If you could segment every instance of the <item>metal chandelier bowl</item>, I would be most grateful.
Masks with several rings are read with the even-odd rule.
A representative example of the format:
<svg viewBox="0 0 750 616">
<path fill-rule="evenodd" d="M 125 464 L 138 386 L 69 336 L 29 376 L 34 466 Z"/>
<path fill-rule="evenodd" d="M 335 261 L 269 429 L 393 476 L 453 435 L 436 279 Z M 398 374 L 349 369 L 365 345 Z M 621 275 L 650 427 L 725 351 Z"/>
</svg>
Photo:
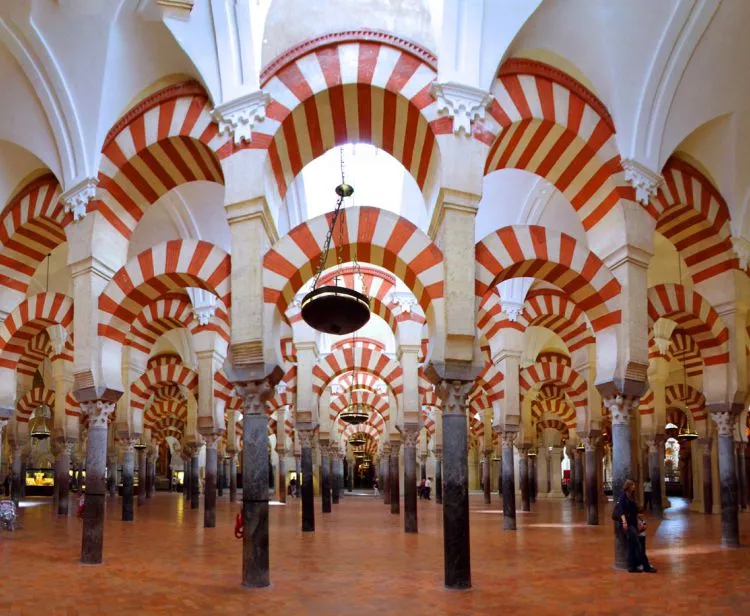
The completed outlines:
<svg viewBox="0 0 750 616">
<path fill-rule="evenodd" d="M 49 407 L 46 405 L 41 405 L 36 408 L 33 416 L 29 424 L 29 433 L 32 438 L 39 440 L 43 440 L 49 438 L 51 435 L 51 431 L 47 422 L 47 418 L 49 414 Z"/>
<path fill-rule="evenodd" d="M 301 315 L 304 321 L 314 329 L 325 333 L 337 335 L 345 335 L 355 332 L 369 321 L 370 315 L 369 298 L 363 294 L 355 290 L 335 285 L 329 285 L 314 289 L 304 296 L 301 305 Z"/>
</svg>

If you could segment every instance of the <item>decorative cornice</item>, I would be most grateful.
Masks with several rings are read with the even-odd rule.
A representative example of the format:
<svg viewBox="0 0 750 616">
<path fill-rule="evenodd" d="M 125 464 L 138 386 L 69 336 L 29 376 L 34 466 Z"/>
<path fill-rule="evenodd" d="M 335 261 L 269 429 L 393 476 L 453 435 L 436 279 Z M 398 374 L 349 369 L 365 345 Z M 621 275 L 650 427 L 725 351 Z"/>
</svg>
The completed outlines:
<svg viewBox="0 0 750 616">
<path fill-rule="evenodd" d="M 221 104 L 215 107 L 212 113 L 212 117 L 218 124 L 220 133 L 228 132 L 232 134 L 235 145 L 240 145 L 243 141 L 248 143 L 252 142 L 252 130 L 257 122 L 263 122 L 266 117 L 266 108 L 270 100 L 270 95 L 263 90 L 258 90 Z"/>
<path fill-rule="evenodd" d="M 66 212 L 72 213 L 74 222 L 86 217 L 88 201 L 96 198 L 96 189 L 98 182 L 98 178 L 85 178 L 60 196 L 60 199 L 64 205 Z"/>
<path fill-rule="evenodd" d="M 289 64 L 312 52 L 331 46 L 355 42 L 377 42 L 410 54 L 428 65 L 433 71 L 437 73 L 437 57 L 431 52 L 413 41 L 382 31 L 366 29 L 359 29 L 327 34 L 307 40 L 287 50 L 269 62 L 262 70 L 260 74 L 261 88 L 276 74 Z"/>
<path fill-rule="evenodd" d="M 453 133 L 458 136 L 462 131 L 467 138 L 471 136 L 472 123 L 477 120 L 484 120 L 486 111 L 493 98 L 491 94 L 484 90 L 463 84 L 452 82 L 432 82 L 430 89 L 438 104 L 438 112 L 443 115 L 447 115 L 453 118 Z"/>
<path fill-rule="evenodd" d="M 632 159 L 622 159 L 621 164 L 624 171 L 625 180 L 631 184 L 635 189 L 636 193 L 636 201 L 645 206 L 649 205 L 650 198 L 655 197 L 661 184 L 665 181 L 661 175 L 649 169 L 643 165 Z"/>
<path fill-rule="evenodd" d="M 524 58 L 510 58 L 500 67 L 497 76 L 524 74 L 546 78 L 563 86 L 575 93 L 597 112 L 605 121 L 613 133 L 616 132 L 614 123 L 604 103 L 585 86 L 573 77 L 561 70 L 542 62 Z"/>
</svg>

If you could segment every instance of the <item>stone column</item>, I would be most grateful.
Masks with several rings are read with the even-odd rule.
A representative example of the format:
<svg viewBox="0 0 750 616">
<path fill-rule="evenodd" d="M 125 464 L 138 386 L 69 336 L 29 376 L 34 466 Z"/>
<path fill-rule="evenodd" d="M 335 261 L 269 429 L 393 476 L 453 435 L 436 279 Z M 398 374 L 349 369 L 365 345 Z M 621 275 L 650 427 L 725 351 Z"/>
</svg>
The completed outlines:
<svg viewBox="0 0 750 616">
<path fill-rule="evenodd" d="M 735 464 L 735 450 L 733 436 L 733 430 L 736 420 L 736 414 L 731 409 L 727 410 L 711 410 L 711 417 L 717 427 L 718 439 L 721 510 L 722 542 L 722 547 L 739 547 L 739 523 L 737 501 L 737 480 Z"/>
<path fill-rule="evenodd" d="M 417 505 L 417 463 L 416 454 L 417 442 L 419 435 L 419 425 L 405 424 L 403 432 L 404 444 L 404 531 L 407 533 L 418 533 Z"/>
<path fill-rule="evenodd" d="M 616 503 L 622 491 L 622 486 L 627 479 L 632 478 L 631 417 L 633 406 L 633 400 L 619 395 L 606 400 L 612 419 L 612 474 L 613 496 Z M 615 550 L 615 559 L 614 568 L 623 570 L 627 568 L 627 539 L 621 528 L 621 521 L 613 521 L 613 527 Z"/>
<path fill-rule="evenodd" d="M 302 497 L 302 532 L 314 532 L 315 528 L 314 503 L 313 474 L 313 454 L 312 449 L 313 429 L 298 429 L 298 434 L 300 438 L 301 449 Z"/>
<path fill-rule="evenodd" d="M 501 432 L 502 444 L 502 485 L 503 507 L 503 526 L 505 530 L 516 530 L 515 489 L 514 456 L 514 446 L 518 433 L 514 431 Z"/>
<path fill-rule="evenodd" d="M 537 453 L 535 449 L 531 449 L 527 455 L 528 460 L 529 484 L 529 499 L 532 504 L 536 502 L 537 494 Z"/>
<path fill-rule="evenodd" d="M 146 484 L 147 480 L 146 457 L 146 447 L 137 448 L 138 466 L 138 470 L 139 488 L 137 502 L 139 508 L 144 505 L 146 501 L 146 493 L 147 489 Z"/>
<path fill-rule="evenodd" d="M 107 474 L 106 489 L 108 496 L 112 497 L 116 496 L 117 482 L 117 464 L 118 460 L 116 450 L 115 452 L 111 447 L 108 452 L 107 463 Z M 55 491 L 59 494 L 59 490 Z"/>
<path fill-rule="evenodd" d="M 200 479 L 199 468 L 200 470 L 199 459 L 200 445 L 197 444 L 191 451 L 191 462 L 190 469 L 191 473 L 190 484 L 190 505 L 191 509 L 198 509 L 200 502 Z"/>
<path fill-rule="evenodd" d="M 327 442 L 320 442 L 320 488 L 323 513 L 331 513 L 331 494 L 330 471 L 329 450 L 329 446 Z"/>
<path fill-rule="evenodd" d="M 223 468 L 223 486 L 225 490 L 230 490 L 231 478 L 231 464 L 230 462 L 232 454 L 227 450 L 222 464 Z M 230 496 L 230 502 L 231 500 L 231 494 Z"/>
<path fill-rule="evenodd" d="M 577 509 L 584 509 L 584 457 L 585 447 L 583 450 L 578 447 L 574 448 L 574 457 L 576 470 L 575 475 L 575 504 Z"/>
<path fill-rule="evenodd" d="M 522 511 L 527 512 L 531 511 L 529 492 L 529 476 L 528 453 L 528 445 L 522 445 L 519 449 L 519 480 L 521 493 Z"/>
<path fill-rule="evenodd" d="M 383 450 L 383 482 L 384 504 L 389 506 L 391 502 L 390 469 L 390 457 L 391 447 L 389 441 L 383 444 L 382 452 Z M 352 465 L 351 474 L 353 478 L 354 468 Z"/>
<path fill-rule="evenodd" d="M 58 450 L 56 462 L 56 475 L 55 479 L 58 498 L 57 503 L 57 515 L 66 516 L 69 514 L 69 482 L 70 458 L 74 444 L 62 438 L 58 443 Z"/>
<path fill-rule="evenodd" d="M 561 447 L 552 447 L 549 453 L 549 483 L 550 487 L 549 494 L 551 498 L 563 498 L 562 485 L 562 468 L 561 468 L 563 448 Z"/>
<path fill-rule="evenodd" d="M 224 491 L 226 479 L 225 462 L 223 459 L 223 454 L 217 451 L 217 496 L 222 498 Z"/>
<path fill-rule="evenodd" d="M 424 450 L 419 456 L 420 466 L 420 479 L 427 480 L 427 468 L 426 463 L 428 455 Z"/>
<path fill-rule="evenodd" d="M 24 444 L 14 444 L 12 454 L 13 456 L 11 468 L 11 497 L 17 506 L 22 497 L 22 465 L 23 467 L 22 461 Z"/>
<path fill-rule="evenodd" d="M 229 462 L 229 491 L 230 495 L 229 498 L 232 503 L 237 502 L 237 454 L 234 450 L 229 453 L 230 457 Z"/>
<path fill-rule="evenodd" d="M 337 470 L 338 447 L 332 446 L 329 453 L 330 469 L 331 495 L 331 500 L 332 504 L 339 504 L 340 500 L 340 493 Z"/>
<path fill-rule="evenodd" d="M 278 456 L 278 463 L 277 472 L 278 476 L 277 487 L 277 498 L 279 502 L 286 503 L 287 501 L 287 490 L 286 475 L 285 460 L 286 450 L 282 447 L 277 447 L 276 451 Z"/>
<path fill-rule="evenodd" d="M 122 521 L 133 521 L 134 517 L 133 489 L 134 483 L 135 455 L 135 447 L 136 439 L 123 439 L 119 442 L 122 449 L 123 458 L 122 467 Z"/>
<path fill-rule="evenodd" d="M 343 499 L 345 491 L 344 474 L 344 451 L 338 450 L 336 458 L 336 480 L 339 487 L 338 491 L 338 495 L 339 501 Z"/>
<path fill-rule="evenodd" d="M 191 473 L 192 458 L 188 448 L 184 448 L 183 451 L 183 499 L 189 502 L 191 490 L 191 481 L 192 471 Z"/>
<path fill-rule="evenodd" d="M 701 448 L 702 452 L 703 500 L 704 510 L 704 514 L 713 514 L 713 496 L 712 473 L 712 458 L 711 454 L 712 444 L 712 439 L 710 438 L 702 438 L 697 441 Z"/>
<path fill-rule="evenodd" d="M 443 505 L 443 490 L 442 467 L 442 446 L 438 445 L 434 445 L 433 452 L 435 459 L 435 500 L 436 504 Z"/>
<path fill-rule="evenodd" d="M 492 449 L 485 449 L 483 452 L 483 457 L 482 480 L 483 486 L 484 504 L 491 504 L 491 487 L 490 468 Z"/>
<path fill-rule="evenodd" d="M 657 434 L 656 436 L 647 440 L 648 452 L 649 473 L 652 490 L 652 515 L 658 518 L 663 518 L 664 508 L 662 490 L 662 486 L 664 482 L 662 475 L 662 468 L 664 457 L 664 449 L 665 435 L 661 434 Z"/>
<path fill-rule="evenodd" d="M 737 443 L 737 459 L 738 481 L 738 489 L 739 505 L 741 510 L 744 511 L 747 509 L 747 496 L 746 453 L 746 443 L 741 441 Z"/>
<path fill-rule="evenodd" d="M 269 557 L 269 487 L 268 448 L 268 417 L 265 411 L 265 401 L 272 395 L 273 387 L 268 379 L 235 385 L 236 391 L 243 400 L 243 520 L 244 526 L 242 568 L 242 585 L 255 588 L 270 586 Z"/>
<path fill-rule="evenodd" d="M 445 584 L 446 588 L 466 589 L 471 587 L 470 537 L 469 520 L 468 475 L 468 443 L 466 409 L 467 397 L 473 382 L 456 380 L 444 380 L 438 388 L 443 400 L 442 427 L 442 443 L 444 459 L 445 485 L 443 508 L 443 528 Z"/>
<path fill-rule="evenodd" d="M 389 469 L 390 481 L 390 510 L 392 514 L 400 515 L 400 472 L 399 463 L 400 441 L 395 440 L 391 440 L 390 465 Z"/>
<path fill-rule="evenodd" d="M 146 451 L 145 455 L 146 463 L 146 478 L 145 485 L 146 489 L 145 498 L 150 500 L 152 497 L 153 485 L 154 463 L 154 456 L 150 446 Z"/>
<path fill-rule="evenodd" d="M 203 435 L 206 447 L 205 485 L 204 494 L 204 528 L 216 528 L 216 523 L 217 478 L 218 468 L 218 453 L 217 446 L 221 435 L 214 433 L 207 433 Z"/>
<path fill-rule="evenodd" d="M 99 401 L 81 402 L 81 413 L 88 417 L 88 435 L 86 451 L 86 491 L 83 518 L 81 562 L 85 564 L 101 564 L 103 555 L 103 532 L 106 485 L 106 467 L 108 419 L 115 409 L 115 402 Z"/>
<path fill-rule="evenodd" d="M 585 450 L 585 488 L 586 496 L 587 520 L 587 525 L 599 525 L 599 489 L 597 468 L 598 458 L 597 447 L 598 449 L 598 436 L 590 435 L 582 439 Z"/>
</svg>

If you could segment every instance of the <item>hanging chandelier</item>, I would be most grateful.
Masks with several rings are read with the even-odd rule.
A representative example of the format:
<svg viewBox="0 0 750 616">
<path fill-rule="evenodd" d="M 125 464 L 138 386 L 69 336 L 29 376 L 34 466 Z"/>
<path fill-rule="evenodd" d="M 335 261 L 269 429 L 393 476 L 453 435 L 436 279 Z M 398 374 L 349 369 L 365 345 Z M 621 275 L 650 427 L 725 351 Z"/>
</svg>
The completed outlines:
<svg viewBox="0 0 750 616">
<path fill-rule="evenodd" d="M 349 444 L 353 447 L 359 447 L 365 444 L 366 440 L 364 436 L 360 433 L 352 435 L 349 439 Z"/>
<path fill-rule="evenodd" d="M 50 408 L 45 404 L 41 404 L 35 408 L 33 415 L 29 423 L 29 433 L 32 438 L 39 440 L 43 440 L 49 438 L 51 435 L 51 431 L 47 422 L 48 417 L 51 415 Z"/>
<path fill-rule="evenodd" d="M 366 407 L 360 404 L 353 404 L 339 414 L 339 418 L 346 423 L 353 425 L 364 423 L 369 417 L 369 413 Z"/>
<path fill-rule="evenodd" d="M 354 188 L 345 182 L 343 152 L 342 148 L 341 153 L 341 184 L 336 187 L 335 191 L 338 196 L 337 202 L 325 240 L 312 290 L 303 297 L 301 304 L 301 315 L 304 321 L 315 330 L 325 333 L 337 335 L 346 335 L 359 329 L 369 321 L 370 315 L 369 299 L 365 294 L 338 284 L 343 263 L 344 225 L 339 225 L 340 237 L 336 247 L 337 257 L 337 273 L 333 280 L 333 284 L 317 287 L 318 283 L 328 258 L 333 234 L 340 215 L 344 199 L 353 195 Z M 361 272 L 355 255 L 353 262 L 355 273 L 361 277 Z"/>
<path fill-rule="evenodd" d="M 142 437 L 141 436 L 134 446 L 134 449 L 139 450 L 147 449 L 146 448 L 147 446 Z"/>
<path fill-rule="evenodd" d="M 677 436 L 678 440 L 689 441 L 695 440 L 699 438 L 699 434 L 693 430 L 688 426 L 682 428 L 682 429 Z"/>
</svg>

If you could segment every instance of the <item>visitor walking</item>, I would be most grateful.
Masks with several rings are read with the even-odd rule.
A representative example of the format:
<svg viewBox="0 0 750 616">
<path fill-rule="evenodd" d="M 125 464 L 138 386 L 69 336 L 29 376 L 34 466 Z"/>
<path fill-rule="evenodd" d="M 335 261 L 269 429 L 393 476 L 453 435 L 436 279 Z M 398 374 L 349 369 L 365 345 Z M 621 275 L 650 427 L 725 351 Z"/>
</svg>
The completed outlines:
<svg viewBox="0 0 750 616">
<path fill-rule="evenodd" d="M 426 480 L 422 478 L 418 486 L 418 495 L 420 500 L 425 498 L 425 488 Z"/>
<path fill-rule="evenodd" d="M 655 573 L 656 571 L 644 556 L 639 535 L 639 508 L 635 500 L 635 482 L 629 479 L 624 482 L 623 488 L 613 513 L 613 517 L 620 520 L 623 532 L 627 538 L 628 550 L 628 571 L 632 573 L 639 573 L 644 572 Z"/>
<path fill-rule="evenodd" d="M 432 480 L 429 476 L 424 482 L 424 497 L 426 500 L 430 500 L 431 486 L 431 482 Z"/>
</svg>

